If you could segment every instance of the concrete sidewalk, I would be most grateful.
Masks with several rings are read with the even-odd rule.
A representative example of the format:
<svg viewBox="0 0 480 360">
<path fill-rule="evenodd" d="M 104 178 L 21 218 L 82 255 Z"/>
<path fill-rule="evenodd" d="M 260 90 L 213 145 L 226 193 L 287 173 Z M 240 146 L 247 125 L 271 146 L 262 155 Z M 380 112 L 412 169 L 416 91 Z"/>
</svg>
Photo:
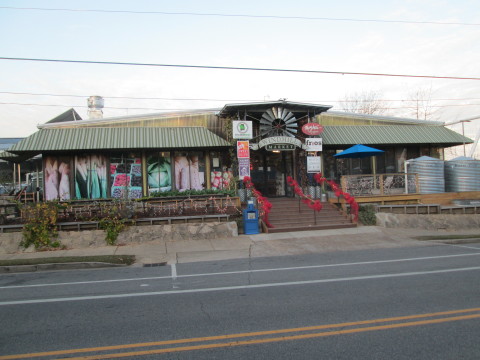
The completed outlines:
<svg viewBox="0 0 480 360">
<path fill-rule="evenodd" d="M 281 256 L 352 250 L 380 248 L 389 248 L 420 245 L 425 243 L 412 238 L 419 236 L 435 236 L 458 235 L 458 232 L 436 231 L 397 228 L 392 229 L 375 226 L 360 226 L 355 228 L 293 232 L 269 234 L 247 235 L 241 235 L 237 237 L 221 239 L 178 241 L 153 241 L 146 243 L 118 246 L 112 246 L 39 252 L 24 252 L 12 254 L 0 254 L 0 259 L 24 259 L 73 256 L 116 255 L 135 255 L 136 260 L 135 266 L 153 266 L 163 264 L 168 264 L 248 258 L 275 256 Z M 461 233 L 465 235 L 480 234 L 480 230 L 470 230 Z"/>
</svg>

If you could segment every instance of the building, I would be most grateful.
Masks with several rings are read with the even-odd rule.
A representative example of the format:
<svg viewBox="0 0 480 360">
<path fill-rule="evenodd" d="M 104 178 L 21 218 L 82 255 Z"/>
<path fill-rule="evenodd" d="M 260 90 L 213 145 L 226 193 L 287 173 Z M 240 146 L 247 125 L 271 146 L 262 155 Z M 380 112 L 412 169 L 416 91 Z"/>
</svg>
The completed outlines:
<svg viewBox="0 0 480 360">
<path fill-rule="evenodd" d="M 321 170 L 327 178 L 337 180 L 346 174 L 394 173 L 403 172 L 405 160 L 425 155 L 443 159 L 444 148 L 473 141 L 445 127 L 439 122 L 370 115 L 361 115 L 330 111 L 331 106 L 300 103 L 280 100 L 272 102 L 229 104 L 220 109 L 102 118 L 101 109 L 95 109 L 95 101 L 90 101 L 92 118 L 85 121 L 72 109 L 39 126 L 39 131 L 13 145 L 1 156 L 5 159 L 13 154 L 18 161 L 41 154 L 43 159 L 44 191 L 46 200 L 60 199 L 137 198 L 171 190 L 204 189 L 218 189 L 232 186 L 239 176 L 249 173 L 256 187 L 266 196 L 293 196 L 286 182 L 287 176 L 291 176 L 304 185 L 309 183 L 309 172 Z M 333 155 L 355 144 L 364 144 L 384 150 L 384 155 L 374 158 L 336 160 Z M 233 130 L 239 123 L 251 128 L 248 157 L 238 160 Z"/>
</svg>

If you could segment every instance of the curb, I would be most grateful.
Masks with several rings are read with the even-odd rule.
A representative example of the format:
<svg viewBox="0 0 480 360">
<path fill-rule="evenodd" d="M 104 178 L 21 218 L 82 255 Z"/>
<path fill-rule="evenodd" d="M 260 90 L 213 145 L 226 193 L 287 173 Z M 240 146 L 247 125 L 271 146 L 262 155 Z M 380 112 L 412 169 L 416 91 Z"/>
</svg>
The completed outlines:
<svg viewBox="0 0 480 360">
<path fill-rule="evenodd" d="M 443 243 L 448 244 L 465 244 L 480 243 L 480 238 L 472 238 L 468 239 L 443 239 L 425 240 L 428 241 L 434 241 Z"/>
<path fill-rule="evenodd" d="M 448 244 L 465 244 L 480 243 L 480 237 L 475 238 L 457 239 L 440 238 L 434 239 L 436 238 L 428 239 L 419 239 L 414 237 L 410 237 L 410 239 L 417 241 L 426 242 L 434 242 Z"/>
<path fill-rule="evenodd" d="M 31 272 L 42 271 L 65 270 L 90 269 L 96 268 L 117 267 L 124 267 L 129 265 L 120 264 L 116 264 L 97 262 L 87 262 L 79 263 L 73 262 L 71 263 L 54 263 L 46 264 L 26 265 L 22 265 L 0 266 L 0 273 L 16 273 Z"/>
</svg>

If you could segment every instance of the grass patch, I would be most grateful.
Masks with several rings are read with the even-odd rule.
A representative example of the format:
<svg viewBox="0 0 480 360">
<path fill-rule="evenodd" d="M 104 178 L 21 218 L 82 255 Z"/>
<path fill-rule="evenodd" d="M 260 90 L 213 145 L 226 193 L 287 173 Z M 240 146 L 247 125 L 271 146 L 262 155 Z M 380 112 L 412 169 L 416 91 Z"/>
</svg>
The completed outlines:
<svg viewBox="0 0 480 360">
<path fill-rule="evenodd" d="M 455 235 L 425 236 L 421 236 L 413 237 L 413 239 L 418 240 L 424 241 L 433 240 L 447 240 L 468 239 L 473 239 L 480 238 L 480 234 L 472 234 L 468 235 Z"/>
<path fill-rule="evenodd" d="M 100 262 L 104 263 L 117 264 L 130 265 L 135 262 L 135 255 L 105 255 L 103 256 L 78 256 L 56 257 L 40 258 L 22 259 L 0 260 L 0 266 L 28 265 L 32 265 L 47 264 L 55 263 L 92 262 Z"/>
</svg>

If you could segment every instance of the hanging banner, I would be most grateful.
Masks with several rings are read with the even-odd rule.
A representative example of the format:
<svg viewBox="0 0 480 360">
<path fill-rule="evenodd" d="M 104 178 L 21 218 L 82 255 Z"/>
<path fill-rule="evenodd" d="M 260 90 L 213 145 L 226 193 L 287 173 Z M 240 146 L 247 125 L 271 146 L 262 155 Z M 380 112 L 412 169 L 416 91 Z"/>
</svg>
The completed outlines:
<svg viewBox="0 0 480 360">
<path fill-rule="evenodd" d="M 239 158 L 238 161 L 239 173 L 239 177 L 242 181 L 246 176 L 250 177 L 250 159 L 248 158 Z"/>
<path fill-rule="evenodd" d="M 253 137 L 253 128 L 252 121 L 234 121 L 232 122 L 233 132 L 233 139 L 252 139 Z"/>
<path fill-rule="evenodd" d="M 321 157 L 319 156 L 307 156 L 307 173 L 320 173 L 321 171 Z"/>
<path fill-rule="evenodd" d="M 248 140 L 246 141 L 237 141 L 237 156 L 239 159 L 242 158 L 250 158 L 249 151 L 249 142 Z"/>
</svg>

